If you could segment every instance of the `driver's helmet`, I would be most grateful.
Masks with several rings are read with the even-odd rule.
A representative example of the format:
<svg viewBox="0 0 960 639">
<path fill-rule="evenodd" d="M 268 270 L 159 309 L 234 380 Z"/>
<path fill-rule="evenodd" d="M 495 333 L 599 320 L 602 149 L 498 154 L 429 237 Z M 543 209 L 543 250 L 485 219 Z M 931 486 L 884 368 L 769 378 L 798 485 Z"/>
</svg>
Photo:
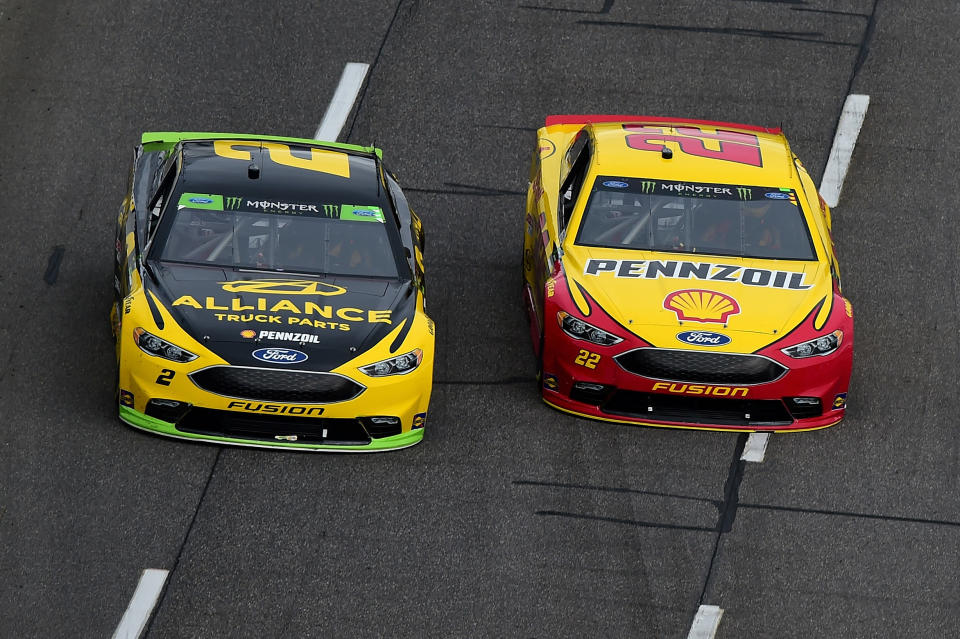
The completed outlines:
<svg viewBox="0 0 960 639">
<path fill-rule="evenodd" d="M 743 218 L 744 238 L 747 243 L 753 246 L 772 247 L 779 246 L 780 238 L 780 231 L 775 222 L 769 214 L 773 206 L 773 200 L 753 200 L 742 203 Z"/>
<path fill-rule="evenodd" d="M 284 225 L 278 232 L 278 246 L 279 266 L 289 269 L 294 268 L 317 268 L 321 265 L 323 248 L 322 238 L 318 237 L 315 225 L 298 221 L 291 221 Z"/>
</svg>

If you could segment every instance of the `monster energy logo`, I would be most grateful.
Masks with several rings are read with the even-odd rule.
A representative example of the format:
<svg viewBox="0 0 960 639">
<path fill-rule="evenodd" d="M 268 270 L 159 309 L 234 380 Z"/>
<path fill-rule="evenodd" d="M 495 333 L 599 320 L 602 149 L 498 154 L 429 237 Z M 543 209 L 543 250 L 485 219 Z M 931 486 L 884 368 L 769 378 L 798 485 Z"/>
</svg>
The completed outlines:
<svg viewBox="0 0 960 639">
<path fill-rule="evenodd" d="M 646 194 L 649 193 L 653 193 L 657 182 L 651 181 L 641 181 L 641 192 Z"/>
<path fill-rule="evenodd" d="M 340 206 L 333 204 L 326 204 L 322 206 L 322 210 L 321 212 L 324 217 L 335 218 L 339 218 Z"/>
<path fill-rule="evenodd" d="M 242 197 L 225 197 L 224 200 L 226 209 L 230 210 L 234 210 L 239 209 L 242 201 Z"/>
<path fill-rule="evenodd" d="M 752 200 L 752 189 L 743 187 L 738 187 L 737 190 L 738 197 L 742 200 Z"/>
</svg>

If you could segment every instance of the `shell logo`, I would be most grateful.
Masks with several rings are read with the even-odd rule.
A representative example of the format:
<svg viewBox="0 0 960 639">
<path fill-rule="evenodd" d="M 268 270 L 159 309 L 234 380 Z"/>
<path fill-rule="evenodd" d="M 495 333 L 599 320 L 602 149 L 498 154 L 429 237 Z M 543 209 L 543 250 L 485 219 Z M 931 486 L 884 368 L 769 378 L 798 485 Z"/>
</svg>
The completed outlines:
<svg viewBox="0 0 960 639">
<path fill-rule="evenodd" d="M 252 339 L 256 337 L 257 334 L 256 331 L 247 329 L 241 332 L 241 336 L 248 339 Z"/>
<path fill-rule="evenodd" d="M 729 316 L 740 313 L 740 306 L 735 299 L 727 295 L 713 291 L 698 289 L 689 289 L 672 292 L 663 300 L 663 307 L 668 310 L 673 311 L 681 321 L 693 321 L 725 324 Z"/>
</svg>

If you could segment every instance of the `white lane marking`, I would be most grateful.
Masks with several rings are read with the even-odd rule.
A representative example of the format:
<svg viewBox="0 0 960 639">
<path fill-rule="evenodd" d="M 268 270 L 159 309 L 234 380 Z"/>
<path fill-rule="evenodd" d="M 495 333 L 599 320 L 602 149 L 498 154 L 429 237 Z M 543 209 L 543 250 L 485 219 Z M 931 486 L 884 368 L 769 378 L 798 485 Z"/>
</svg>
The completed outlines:
<svg viewBox="0 0 960 639">
<path fill-rule="evenodd" d="M 846 98 L 837 128 L 828 162 L 824 172 L 820 188 L 820 194 L 831 208 L 837 206 L 843 184 L 857 139 L 869 105 L 869 95 L 851 94 Z"/>
<path fill-rule="evenodd" d="M 169 571 L 158 569 L 144 569 L 136 589 L 120 622 L 111 639 L 136 639 L 140 637 L 158 599 L 168 575 Z"/>
<path fill-rule="evenodd" d="M 334 95 L 314 136 L 316 140 L 336 142 L 339 135 L 351 111 L 369 68 L 369 64 L 352 62 L 346 64 Z"/>
<path fill-rule="evenodd" d="M 701 605 L 696 614 L 687 637 L 687 639 L 713 639 L 717 630 L 723 611 L 719 606 Z"/>
<path fill-rule="evenodd" d="M 765 432 L 754 432 L 749 435 L 740 459 L 749 462 L 763 462 L 765 453 L 770 434 Z"/>
</svg>

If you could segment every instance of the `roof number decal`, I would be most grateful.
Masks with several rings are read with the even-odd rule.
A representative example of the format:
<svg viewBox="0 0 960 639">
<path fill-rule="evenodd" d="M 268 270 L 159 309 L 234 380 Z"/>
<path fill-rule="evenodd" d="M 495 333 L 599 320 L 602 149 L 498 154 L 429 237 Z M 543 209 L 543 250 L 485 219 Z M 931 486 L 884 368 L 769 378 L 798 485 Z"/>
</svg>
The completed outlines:
<svg viewBox="0 0 960 639">
<path fill-rule="evenodd" d="M 310 148 L 310 158 L 295 156 L 289 146 L 278 142 L 230 140 L 214 140 L 214 151 L 219 156 L 230 159 L 235 159 L 249 162 L 253 158 L 250 149 L 257 149 L 262 148 L 267 150 L 270 158 L 273 162 L 290 167 L 335 175 L 345 178 L 350 178 L 349 156 L 342 152 L 314 148 Z"/>
<path fill-rule="evenodd" d="M 704 158 L 727 161 L 761 167 L 762 161 L 758 137 L 752 134 L 717 129 L 716 133 L 703 132 L 699 127 L 672 127 L 624 124 L 623 128 L 631 134 L 626 136 L 626 142 L 628 147 L 638 150 L 661 152 L 667 142 L 676 142 L 683 153 Z M 710 141 L 711 146 L 717 146 L 718 150 L 707 148 L 706 141 Z"/>
</svg>

